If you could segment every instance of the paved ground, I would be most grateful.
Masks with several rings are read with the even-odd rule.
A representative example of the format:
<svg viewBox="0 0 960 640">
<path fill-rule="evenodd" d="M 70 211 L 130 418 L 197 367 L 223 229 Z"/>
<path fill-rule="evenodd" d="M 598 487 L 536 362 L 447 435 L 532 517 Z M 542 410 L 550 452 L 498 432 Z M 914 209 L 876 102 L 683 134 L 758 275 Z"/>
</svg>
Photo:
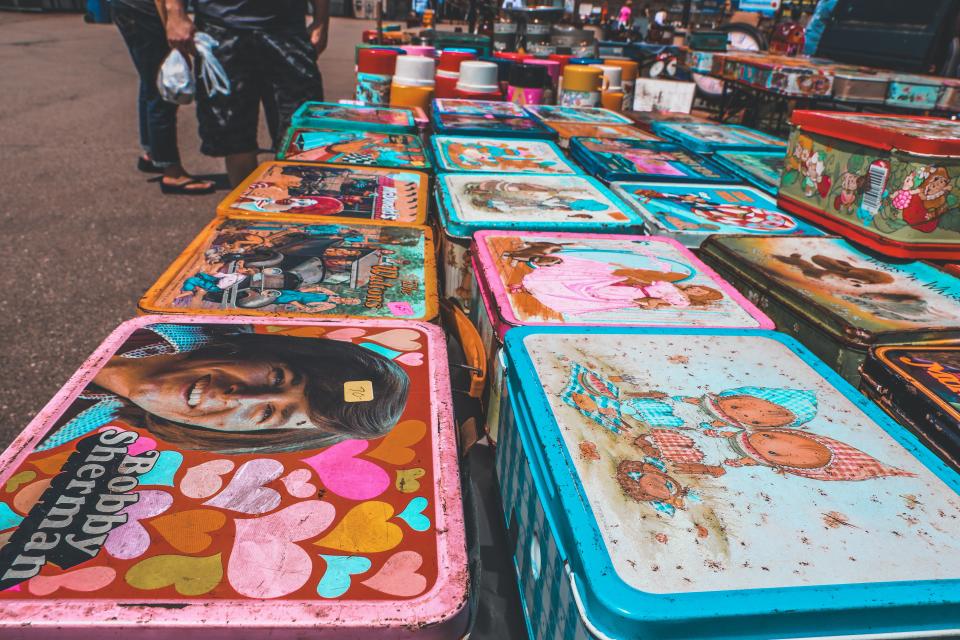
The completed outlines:
<svg viewBox="0 0 960 640">
<path fill-rule="evenodd" d="M 5 447 L 115 325 L 136 314 L 136 300 L 209 219 L 224 191 L 206 197 L 162 196 L 156 183 L 134 169 L 139 147 L 136 128 L 137 77 L 121 38 L 113 25 L 86 25 L 78 14 L 44 15 L 0 12 L 0 253 L 0 359 L 3 369 L 0 387 L 0 448 Z M 347 98 L 352 92 L 353 46 L 371 22 L 334 18 L 330 44 L 321 64 L 328 98 Z M 179 119 L 181 150 L 187 168 L 202 174 L 215 174 L 225 187 L 221 161 L 199 155 L 194 107 L 183 107 Z M 261 145 L 269 145 L 267 134 L 261 130 Z"/>
</svg>

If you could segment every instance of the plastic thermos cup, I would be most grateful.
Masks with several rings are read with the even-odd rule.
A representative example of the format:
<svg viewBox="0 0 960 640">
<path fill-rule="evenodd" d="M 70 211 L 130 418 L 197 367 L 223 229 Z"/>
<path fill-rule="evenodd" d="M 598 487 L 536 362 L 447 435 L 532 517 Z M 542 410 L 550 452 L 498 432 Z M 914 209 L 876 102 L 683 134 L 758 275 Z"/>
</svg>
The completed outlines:
<svg viewBox="0 0 960 640">
<path fill-rule="evenodd" d="M 435 62 L 433 58 L 415 55 L 405 55 L 397 57 L 395 73 L 391 87 L 390 105 L 402 107 L 419 107 L 427 110 L 433 97 L 435 82 Z"/>
<path fill-rule="evenodd" d="M 622 83 L 624 98 L 623 109 L 628 110 L 632 109 L 636 83 L 639 73 L 639 65 L 635 61 L 623 58 L 611 58 L 603 60 L 605 65 L 618 66 L 622 69 Z"/>
<path fill-rule="evenodd" d="M 622 70 L 619 66 L 605 65 L 593 65 L 603 73 L 601 95 L 601 106 L 614 111 L 621 111 L 623 107 L 623 102 L 624 96 L 621 82 Z"/>
<path fill-rule="evenodd" d="M 460 67 L 460 73 L 456 88 L 456 97 L 460 98 L 484 100 L 498 100 L 502 99 L 498 77 L 498 65 L 492 62 L 480 61 L 464 61 Z"/>
<path fill-rule="evenodd" d="M 537 105 L 544 104 L 545 90 L 550 84 L 547 68 L 541 65 L 519 63 L 513 65 L 510 71 L 507 92 L 507 100 L 521 105 Z"/>
<path fill-rule="evenodd" d="M 593 107 L 600 105 L 602 82 L 602 73 L 600 69 L 594 66 L 568 64 L 565 68 L 563 75 L 562 94 L 559 103 L 564 106 Z"/>
<path fill-rule="evenodd" d="M 385 105 L 390 103 L 390 89 L 399 52 L 393 49 L 386 49 L 364 48 L 357 51 L 356 100 L 366 104 L 377 105 Z"/>
</svg>

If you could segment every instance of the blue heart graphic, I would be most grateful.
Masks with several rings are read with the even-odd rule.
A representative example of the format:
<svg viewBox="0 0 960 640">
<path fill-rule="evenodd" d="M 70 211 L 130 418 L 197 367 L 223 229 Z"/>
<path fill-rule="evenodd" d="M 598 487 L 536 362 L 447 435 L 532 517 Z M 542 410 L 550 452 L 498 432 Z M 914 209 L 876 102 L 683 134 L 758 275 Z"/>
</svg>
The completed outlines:
<svg viewBox="0 0 960 640">
<path fill-rule="evenodd" d="M 183 462 L 183 455 L 176 451 L 162 451 L 159 455 L 158 459 L 152 469 L 148 472 L 139 477 L 139 485 L 151 485 L 174 486 L 174 476 L 177 471 Z"/>
<path fill-rule="evenodd" d="M 23 521 L 23 517 L 16 513 L 4 502 L 0 502 L 0 531 L 8 529 L 19 525 Z"/>
<path fill-rule="evenodd" d="M 391 360 L 392 360 L 401 355 L 401 352 L 393 350 L 378 344 L 367 342 L 363 342 L 358 345 L 380 354 Z"/>
<path fill-rule="evenodd" d="M 416 497 L 405 507 L 403 511 L 396 516 L 406 522 L 411 529 L 420 532 L 427 531 L 430 527 L 430 521 L 428 517 L 421 512 L 427 507 L 428 503 L 427 499 L 423 497 Z"/>
<path fill-rule="evenodd" d="M 323 576 L 317 586 L 317 594 L 324 598 L 337 598 L 346 592 L 351 584 L 351 575 L 363 573 L 369 570 L 371 566 L 370 560 L 361 556 L 333 556 L 320 554 L 327 566 Z"/>
</svg>

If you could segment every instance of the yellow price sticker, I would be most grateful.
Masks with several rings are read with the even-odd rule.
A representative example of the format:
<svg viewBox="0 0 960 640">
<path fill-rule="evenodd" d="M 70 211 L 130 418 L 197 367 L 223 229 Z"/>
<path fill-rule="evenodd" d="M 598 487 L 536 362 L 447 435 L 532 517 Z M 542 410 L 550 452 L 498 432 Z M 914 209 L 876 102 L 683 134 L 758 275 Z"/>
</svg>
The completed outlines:
<svg viewBox="0 0 960 640">
<path fill-rule="evenodd" d="M 368 380 L 361 381 L 348 381 L 344 383 L 344 401 L 349 403 L 356 402 L 366 402 L 374 400 L 372 382 Z"/>
</svg>

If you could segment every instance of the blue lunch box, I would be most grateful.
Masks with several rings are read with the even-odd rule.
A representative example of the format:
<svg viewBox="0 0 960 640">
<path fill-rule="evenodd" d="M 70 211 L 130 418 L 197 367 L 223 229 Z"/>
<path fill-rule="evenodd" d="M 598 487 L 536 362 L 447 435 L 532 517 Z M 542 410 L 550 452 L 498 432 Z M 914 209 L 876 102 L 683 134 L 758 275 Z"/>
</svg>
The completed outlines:
<svg viewBox="0 0 960 640">
<path fill-rule="evenodd" d="M 582 165 L 588 172 L 605 181 L 700 182 L 732 183 L 736 178 L 711 162 L 692 153 L 673 143 L 640 140 L 585 137 L 572 137 L 570 143 L 569 150 L 574 159 Z"/>
<path fill-rule="evenodd" d="M 660 121 L 654 121 L 652 125 L 653 133 L 678 143 L 690 150 L 699 153 L 712 153 L 722 150 L 768 150 L 772 147 L 786 149 L 786 141 L 747 127 L 714 123 L 691 123 Z"/>
<path fill-rule="evenodd" d="M 503 402 L 496 465 L 525 617 L 530 638 L 591 638 L 698 639 L 956 637 L 960 630 L 960 495 L 960 478 L 916 439 L 792 338 L 769 330 L 563 328 L 514 328 L 506 334 L 507 393 Z"/>
</svg>

